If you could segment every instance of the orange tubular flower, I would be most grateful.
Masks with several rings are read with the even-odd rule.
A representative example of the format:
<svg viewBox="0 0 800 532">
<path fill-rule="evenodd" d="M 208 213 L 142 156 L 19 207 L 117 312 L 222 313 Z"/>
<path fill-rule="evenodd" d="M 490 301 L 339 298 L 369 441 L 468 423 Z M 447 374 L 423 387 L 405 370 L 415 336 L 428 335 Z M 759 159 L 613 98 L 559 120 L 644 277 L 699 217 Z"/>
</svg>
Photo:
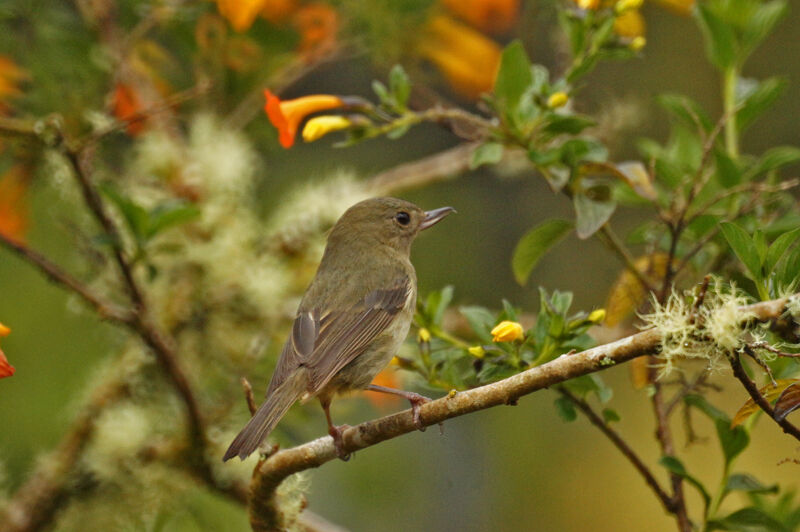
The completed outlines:
<svg viewBox="0 0 800 532">
<path fill-rule="evenodd" d="M 441 0 L 441 4 L 458 17 L 481 31 L 492 34 L 501 34 L 509 30 L 513 25 L 519 10 L 519 0 Z"/>
<path fill-rule="evenodd" d="M 316 54 L 322 54 L 332 49 L 336 43 L 336 37 L 339 26 L 338 14 L 332 7 L 321 4 L 310 4 L 297 10 L 293 17 L 293 24 L 300 35 L 301 40 L 298 46 L 298 51 L 307 55 L 307 59 L 312 60 Z"/>
<path fill-rule="evenodd" d="M 298 127 L 305 117 L 316 112 L 342 107 L 346 105 L 341 98 L 330 95 L 310 95 L 286 101 L 282 101 L 268 89 L 264 91 L 266 99 L 265 110 L 271 123 L 278 129 L 280 145 L 287 149 L 293 146 Z"/>
<path fill-rule="evenodd" d="M 15 372 L 15 368 L 10 365 L 2 350 L 0 350 L 0 378 L 12 376 Z M 1 323 L 0 324 L 0 337 L 7 336 L 11 332 L 10 329 Z"/>
<path fill-rule="evenodd" d="M 216 0 L 217 6 L 219 14 L 229 21 L 234 30 L 241 33 L 248 30 L 252 25 L 255 19 L 262 10 L 267 2 L 267 0 Z"/>
<path fill-rule="evenodd" d="M 27 192 L 28 187 L 25 168 L 21 165 L 11 167 L 5 175 L 0 177 L 0 233 L 13 240 L 24 242 L 29 218 Z M 0 331 L 0 336 L 4 335 Z"/>
<path fill-rule="evenodd" d="M 433 63 L 439 69 L 456 92 L 463 97 L 472 100 L 477 99 L 481 93 L 490 91 L 493 86 L 501 54 L 499 45 L 473 29 L 446 16 L 436 16 L 429 23 L 426 31 L 418 43 L 417 49 L 419 54 Z"/>
</svg>

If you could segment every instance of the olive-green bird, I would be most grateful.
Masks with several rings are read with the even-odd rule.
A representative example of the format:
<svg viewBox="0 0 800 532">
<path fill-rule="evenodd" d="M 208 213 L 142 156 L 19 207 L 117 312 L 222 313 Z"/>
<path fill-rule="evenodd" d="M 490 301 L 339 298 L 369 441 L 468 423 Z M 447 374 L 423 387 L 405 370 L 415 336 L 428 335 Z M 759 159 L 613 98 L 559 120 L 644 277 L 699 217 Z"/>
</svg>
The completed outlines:
<svg viewBox="0 0 800 532">
<path fill-rule="evenodd" d="M 319 397 L 339 457 L 346 460 L 342 439 L 343 429 L 332 424 L 329 408 L 333 395 L 362 388 L 404 396 L 411 402 L 417 426 L 422 428 L 418 409 L 427 399 L 418 394 L 370 384 L 376 374 L 388 364 L 407 335 L 416 306 L 416 273 L 410 261 L 410 246 L 419 232 L 435 224 L 455 210 L 449 206 L 425 212 L 411 202 L 393 198 L 376 198 L 363 201 L 349 208 L 331 230 L 319 269 L 301 301 L 291 333 L 284 346 L 268 388 L 265 401 L 230 445 L 222 460 L 238 455 L 242 460 L 256 450 L 296 400 Z"/>
</svg>

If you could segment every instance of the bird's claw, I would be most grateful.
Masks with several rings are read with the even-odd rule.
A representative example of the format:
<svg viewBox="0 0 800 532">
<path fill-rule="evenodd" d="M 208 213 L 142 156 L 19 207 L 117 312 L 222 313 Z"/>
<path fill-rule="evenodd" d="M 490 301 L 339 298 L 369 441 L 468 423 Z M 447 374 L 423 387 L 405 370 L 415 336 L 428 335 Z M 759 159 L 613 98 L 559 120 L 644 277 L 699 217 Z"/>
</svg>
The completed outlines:
<svg viewBox="0 0 800 532">
<path fill-rule="evenodd" d="M 343 461 L 348 461 L 352 455 L 344 450 L 344 444 L 342 435 L 344 431 L 350 428 L 350 426 L 345 424 L 346 425 L 334 426 L 329 426 L 329 434 L 333 439 L 335 450 L 337 457 Z"/>
<path fill-rule="evenodd" d="M 413 422 L 415 426 L 419 431 L 423 432 L 427 429 L 421 418 L 420 411 L 420 406 L 432 400 L 429 398 L 413 392 L 408 392 L 407 398 L 411 405 L 413 417 Z"/>
</svg>

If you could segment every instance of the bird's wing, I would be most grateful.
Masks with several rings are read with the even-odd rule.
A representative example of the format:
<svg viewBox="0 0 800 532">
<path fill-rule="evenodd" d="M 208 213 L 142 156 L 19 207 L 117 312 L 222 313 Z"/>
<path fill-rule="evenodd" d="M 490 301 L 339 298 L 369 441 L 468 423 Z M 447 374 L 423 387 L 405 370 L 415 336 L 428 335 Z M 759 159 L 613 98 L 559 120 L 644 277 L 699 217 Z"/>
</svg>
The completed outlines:
<svg viewBox="0 0 800 532">
<path fill-rule="evenodd" d="M 284 346 L 266 394 L 267 398 L 276 389 L 298 368 L 304 367 L 308 370 L 309 380 L 307 391 L 313 394 L 320 390 L 336 373 L 365 350 L 368 345 L 386 328 L 405 305 L 411 290 L 411 282 L 408 276 L 402 276 L 388 289 L 373 290 L 351 307 L 343 310 L 327 310 L 313 309 L 300 313 L 293 324 L 292 331 Z"/>
<path fill-rule="evenodd" d="M 313 352 L 308 363 L 311 373 L 309 391 L 315 393 L 325 386 L 335 374 L 365 350 L 391 323 L 406 304 L 411 294 L 411 282 L 407 275 L 397 279 L 390 288 L 371 291 L 355 305 L 344 311 L 332 311 L 321 316 Z"/>
</svg>

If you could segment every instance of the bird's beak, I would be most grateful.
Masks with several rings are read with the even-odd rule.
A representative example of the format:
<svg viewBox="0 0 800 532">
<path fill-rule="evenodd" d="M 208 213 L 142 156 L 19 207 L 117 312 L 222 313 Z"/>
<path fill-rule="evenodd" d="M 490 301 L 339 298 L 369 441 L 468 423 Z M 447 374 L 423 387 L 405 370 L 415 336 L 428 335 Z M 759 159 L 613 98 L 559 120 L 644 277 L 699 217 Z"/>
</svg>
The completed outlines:
<svg viewBox="0 0 800 532">
<path fill-rule="evenodd" d="M 420 225 L 420 230 L 426 229 L 434 225 L 445 217 L 452 212 L 457 212 L 454 208 L 447 206 L 425 212 L 425 217 Z"/>
</svg>

